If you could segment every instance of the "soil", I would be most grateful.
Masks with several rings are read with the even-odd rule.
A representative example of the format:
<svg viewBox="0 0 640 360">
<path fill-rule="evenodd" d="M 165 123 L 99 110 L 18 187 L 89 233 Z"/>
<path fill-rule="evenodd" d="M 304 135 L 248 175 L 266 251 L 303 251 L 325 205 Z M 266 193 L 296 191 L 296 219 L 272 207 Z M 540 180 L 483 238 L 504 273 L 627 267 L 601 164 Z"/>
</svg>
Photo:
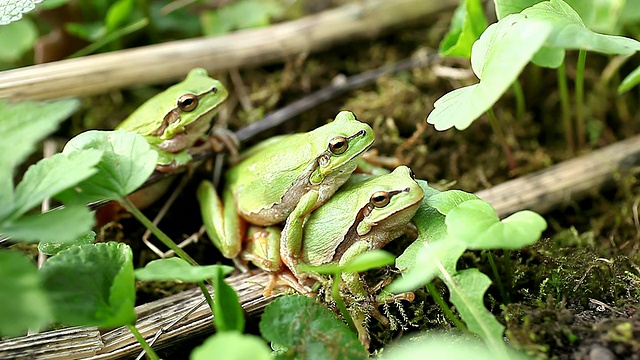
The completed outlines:
<svg viewBox="0 0 640 360">
<path fill-rule="evenodd" d="M 546 167 L 639 133 L 638 90 L 619 96 L 615 90 L 622 77 L 637 65 L 638 59 L 630 60 L 608 80 L 602 77 L 612 57 L 588 53 L 585 77 L 587 133 L 587 144 L 573 152 L 568 149 L 560 118 L 561 112 L 556 71 L 528 66 L 520 78 L 526 101 L 526 114 L 517 120 L 513 92 L 506 93 L 494 107 L 515 163 L 510 165 L 501 141 L 485 115 L 464 131 L 450 130 L 440 133 L 425 121 L 436 99 L 448 91 L 477 81 L 470 71 L 468 60 L 442 59 L 437 65 L 382 77 L 375 83 L 328 102 L 259 137 L 265 138 L 274 134 L 308 130 L 333 118 L 339 110 L 348 109 L 373 126 L 377 137 L 374 147 L 383 156 L 395 156 L 413 169 L 418 177 L 441 189 L 455 188 L 473 192 Z M 594 191 L 591 196 L 544 215 L 549 226 L 537 244 L 518 251 L 492 251 L 499 274 L 508 291 L 505 299 L 494 285 L 488 291 L 485 304 L 506 327 L 505 338 L 510 344 L 539 358 L 578 359 L 640 359 L 640 319 L 636 311 L 640 303 L 638 253 L 640 246 L 640 223 L 638 217 L 640 199 L 639 168 L 619 179 L 612 188 Z M 312 92 L 329 85 L 336 76 L 356 74 L 404 59 L 423 48 L 436 49 L 451 17 L 451 13 L 442 13 L 421 23 L 395 30 L 378 38 L 345 44 L 321 53 L 288 59 L 285 63 L 261 68 L 240 70 L 243 86 L 252 108 L 243 108 L 234 97 L 221 119 L 231 129 L 237 129 Z M 79 117 L 71 132 L 97 125 L 78 122 L 89 117 L 103 128 L 111 128 L 159 87 L 113 93 L 85 100 L 86 112 Z M 172 209 L 195 209 L 191 211 L 171 211 L 159 226 L 175 239 L 181 239 L 198 230 L 200 223 L 195 201 L 195 185 L 203 174 L 198 173 Z M 441 330 L 456 332 L 428 294 L 418 291 L 414 302 L 401 306 L 410 323 L 404 323 L 408 331 Z M 126 218 L 117 225 L 103 229 L 102 239 L 118 238 L 130 243 L 135 252 L 135 266 L 142 266 L 155 256 L 138 241 L 141 231 L 135 221 Z M 203 264 L 224 262 L 207 239 L 185 249 Z M 494 280 L 485 252 L 470 252 L 462 258 L 458 268 L 477 267 Z M 155 285 L 139 289 L 138 301 L 142 303 L 181 290 L 172 285 Z M 372 323 L 373 349 L 379 349 L 402 332 L 402 327 L 391 330 Z M 577 53 L 569 52 L 566 60 L 570 93 L 572 97 Z M 230 94 L 240 93 L 227 74 L 214 74 L 230 87 Z M 398 240 L 388 250 L 399 251 L 405 242 Z M 435 282 L 442 296 L 448 298 L 445 285 Z M 161 205 L 154 205 L 145 212 L 152 216 Z M 452 73 L 463 74 L 462 78 L 445 77 Z M 396 307 L 388 310 L 401 320 Z"/>
</svg>

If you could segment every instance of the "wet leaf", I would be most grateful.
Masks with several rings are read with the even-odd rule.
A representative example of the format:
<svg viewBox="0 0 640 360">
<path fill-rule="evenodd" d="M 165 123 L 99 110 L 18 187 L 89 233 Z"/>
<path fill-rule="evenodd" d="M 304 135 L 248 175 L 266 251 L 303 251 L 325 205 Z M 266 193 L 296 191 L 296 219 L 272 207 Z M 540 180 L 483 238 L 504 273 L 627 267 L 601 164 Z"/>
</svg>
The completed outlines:
<svg viewBox="0 0 640 360">
<path fill-rule="evenodd" d="M 91 231 L 83 235 L 72 241 L 60 243 L 61 242 L 40 242 L 38 245 L 38 249 L 43 253 L 50 256 L 56 255 L 58 253 L 74 246 L 78 246 L 88 244 L 93 244 L 96 237 L 96 232 Z"/>
</svg>

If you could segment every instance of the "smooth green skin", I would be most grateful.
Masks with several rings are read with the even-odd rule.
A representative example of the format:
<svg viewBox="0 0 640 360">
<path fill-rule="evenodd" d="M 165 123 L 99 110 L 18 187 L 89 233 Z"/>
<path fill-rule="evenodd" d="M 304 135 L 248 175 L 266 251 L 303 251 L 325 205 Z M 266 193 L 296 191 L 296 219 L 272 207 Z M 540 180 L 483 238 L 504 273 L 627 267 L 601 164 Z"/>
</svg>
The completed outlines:
<svg viewBox="0 0 640 360">
<path fill-rule="evenodd" d="M 340 189 L 322 206 L 307 216 L 308 196 L 301 199 L 299 205 L 287 220 L 280 239 L 281 259 L 298 279 L 306 277 L 298 269 L 299 264 L 306 264 L 316 266 L 337 261 L 342 265 L 364 252 L 384 247 L 387 243 L 403 234 L 407 225 L 413 217 L 423 199 L 424 192 L 415 180 L 410 169 L 405 166 L 399 166 L 391 173 L 371 178 L 362 182 L 350 184 Z M 354 295 L 361 296 L 367 295 L 357 274 L 342 274 L 347 286 Z M 371 202 L 372 195 L 379 191 L 385 191 L 391 194 L 390 201 L 385 206 L 377 207 Z"/>
<path fill-rule="evenodd" d="M 208 76 L 206 70 L 194 67 L 183 81 L 172 86 L 148 100 L 137 109 L 116 128 L 134 132 L 144 136 L 149 143 L 159 154 L 158 164 L 162 166 L 172 165 L 178 167 L 187 163 L 192 159 L 186 150 L 193 146 L 197 140 L 202 138 L 210 128 L 212 120 L 219 106 L 228 97 L 228 91 L 221 82 Z M 193 94 L 199 97 L 197 107 L 191 111 L 182 111 L 177 105 L 178 98 L 186 94 Z"/>
<path fill-rule="evenodd" d="M 235 259 L 240 253 L 246 228 L 245 222 L 262 226 L 274 225 L 283 222 L 297 206 L 300 199 L 309 196 L 313 201 L 307 199 L 305 206 L 307 213 L 325 203 L 349 177 L 356 167 L 357 158 L 370 147 L 374 139 L 373 131 L 370 126 L 357 120 L 352 112 L 342 111 L 336 116 L 335 120 L 310 132 L 280 136 L 265 141 L 246 151 L 243 155 L 243 160 L 229 170 L 226 177 L 227 186 L 223 192 L 223 200 L 218 199 L 212 184 L 205 182 L 200 185 L 198 193 L 203 219 L 209 237 L 227 258 Z M 278 242 L 266 240 L 270 247 L 262 251 L 268 254 L 269 261 L 255 264 L 270 271 L 278 270 L 270 264 L 279 264 Z M 332 154 L 329 150 L 330 141 L 337 136 L 343 136 L 349 139 L 347 150 L 340 154 Z M 255 260 L 254 256 L 246 252 L 243 260 Z"/>
</svg>

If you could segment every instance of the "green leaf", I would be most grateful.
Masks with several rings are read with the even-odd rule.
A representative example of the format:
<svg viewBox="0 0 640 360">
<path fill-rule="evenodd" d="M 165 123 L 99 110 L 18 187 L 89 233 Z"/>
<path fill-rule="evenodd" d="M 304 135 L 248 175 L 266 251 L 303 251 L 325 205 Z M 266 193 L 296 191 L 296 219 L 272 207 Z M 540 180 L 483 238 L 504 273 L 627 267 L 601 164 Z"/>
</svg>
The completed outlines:
<svg viewBox="0 0 640 360">
<path fill-rule="evenodd" d="M 535 55 L 531 61 L 536 65 L 541 67 L 552 68 L 554 69 L 558 67 L 563 64 L 565 57 L 565 53 L 564 49 L 543 46 Z"/>
<path fill-rule="evenodd" d="M 38 242 L 40 241 L 58 243 L 65 243 L 75 240 L 83 234 L 89 231 L 95 222 L 93 214 L 84 205 L 71 205 L 64 208 L 51 211 L 46 213 L 27 215 L 14 220 L 10 220 L 0 223 L 0 233 L 9 236 L 14 240 L 18 240 L 26 242 Z"/>
<path fill-rule="evenodd" d="M 531 19 L 519 14 L 513 14 L 488 27 L 479 39 L 473 46 L 471 58 L 472 67 L 475 74 L 481 79 L 480 83 L 457 89 L 446 94 L 435 102 L 434 109 L 429 115 L 427 121 L 435 126 L 436 130 L 445 130 L 455 126 L 459 130 L 465 129 L 476 119 L 490 108 L 516 79 L 524 67 L 533 57 L 536 52 L 541 48 L 552 29 L 551 25 L 544 22 Z"/>
<path fill-rule="evenodd" d="M 496 14 L 498 19 L 504 18 L 511 14 L 515 14 L 519 13 L 523 10 L 536 4 L 544 0 L 494 0 Z"/>
<path fill-rule="evenodd" d="M 120 130 L 110 131 L 93 131 L 85 132 L 71 139 L 65 146 L 62 153 L 67 154 L 86 149 L 96 149 L 104 151 L 102 158 L 97 167 L 99 172 L 81 183 L 73 189 L 60 194 L 62 201 L 71 199 L 85 203 L 104 199 L 115 200 L 121 199 L 141 186 L 155 169 L 158 153 L 151 149 L 147 141 L 141 135 Z"/>
<path fill-rule="evenodd" d="M 167 259 L 160 259 L 151 261 L 141 269 L 136 269 L 136 279 L 144 281 L 161 281 L 178 280 L 186 282 L 195 282 L 207 280 L 215 276 L 221 269 L 223 276 L 227 275 L 233 271 L 233 267 L 224 265 L 194 266 L 179 258 L 169 258 Z"/>
<path fill-rule="evenodd" d="M 0 254 L 0 297 L 0 320 L 0 336 L 14 336 L 23 334 L 29 329 L 38 329 L 48 323 L 51 319 L 50 308 L 46 293 L 43 289 L 41 280 L 38 276 L 36 267 L 29 258 L 19 252 L 2 250 Z"/>
<path fill-rule="evenodd" d="M 123 26 L 127 21 L 130 15 L 134 8 L 134 4 L 133 0 L 117 0 L 110 6 L 105 16 L 105 25 L 108 33 L 113 31 Z"/>
<path fill-rule="evenodd" d="M 412 220 L 418 231 L 418 238 L 410 245 L 406 249 L 396 260 L 396 267 L 403 272 L 416 266 L 416 261 L 418 254 L 426 244 L 434 243 L 439 240 L 446 239 L 446 233 L 445 216 L 441 214 L 434 208 L 428 205 L 429 199 L 441 192 L 428 186 L 427 182 L 423 180 L 417 180 L 425 194 L 422 202 Z"/>
<path fill-rule="evenodd" d="M 222 269 L 218 267 L 213 279 L 213 286 L 215 298 L 214 301 L 213 312 L 215 325 L 218 331 L 223 332 L 236 331 L 240 333 L 244 331 L 245 321 L 243 308 L 239 301 L 238 296 L 234 289 L 225 282 L 224 282 Z"/>
<path fill-rule="evenodd" d="M 43 253 L 50 256 L 56 255 L 58 253 L 74 246 L 78 246 L 88 244 L 93 244 L 97 234 L 93 231 L 89 231 L 89 232 L 82 235 L 73 241 L 63 243 L 55 242 L 40 242 L 38 245 L 38 249 Z"/>
<path fill-rule="evenodd" d="M 351 332 L 345 324 L 336 318 L 329 309 L 312 299 L 304 296 L 294 295 L 278 298 L 267 306 L 260 322 L 260 329 L 262 336 L 275 345 L 288 349 L 287 356 L 309 359 L 367 359 L 367 353 L 359 342 L 355 333 Z"/>
<path fill-rule="evenodd" d="M 450 301 L 454 304 L 462 319 L 466 324 L 470 331 L 480 336 L 490 348 L 497 354 L 502 354 L 501 358 L 508 359 L 506 346 L 503 340 L 503 336 L 504 326 L 498 322 L 494 316 L 484 307 L 484 295 L 492 281 L 477 269 L 472 268 L 461 271 L 454 275 L 448 274 L 443 274 L 442 278 L 449 289 L 450 294 Z"/>
<path fill-rule="evenodd" d="M 203 344 L 195 348 L 190 356 L 190 360 L 208 360 L 212 359 L 245 360 L 267 360 L 271 359 L 271 351 L 261 338 L 257 336 L 246 334 L 242 334 L 235 332 L 224 332 L 215 334 L 206 339 Z"/>
<path fill-rule="evenodd" d="M 131 249 L 125 244 L 110 242 L 73 247 L 60 253 L 46 261 L 40 271 L 47 291 L 50 297 L 56 321 L 71 325 L 111 327 L 135 323 L 136 315 L 134 308 L 135 299 L 134 276 Z"/>
<path fill-rule="evenodd" d="M 547 225 L 545 219 L 533 211 L 521 211 L 514 214 L 501 221 L 490 204 L 481 200 L 470 200 L 459 205 L 449 212 L 445 220 L 449 235 L 453 238 L 466 244 L 468 249 L 517 249 L 535 243 L 540 237 Z"/>
<path fill-rule="evenodd" d="M 266 26 L 270 24 L 270 19 L 274 17 L 281 16 L 285 10 L 284 6 L 278 1 L 270 0 L 238 0 L 221 7 L 213 11 L 204 12 L 201 19 L 204 35 L 218 35 L 226 33 L 232 30 L 236 30 Z"/>
<path fill-rule="evenodd" d="M 638 67 L 628 75 L 625 77 L 621 83 L 618 88 L 618 94 L 621 94 L 640 84 L 640 67 Z"/>
<path fill-rule="evenodd" d="M 342 266 L 341 267 L 343 272 L 364 272 L 373 269 L 393 264 L 395 259 L 394 255 L 386 251 L 379 249 L 368 251 L 357 256 Z"/>
<path fill-rule="evenodd" d="M 0 61 L 8 63 L 13 63 L 19 61 L 26 53 L 32 49 L 38 36 L 38 32 L 34 23 L 30 19 L 26 18 L 21 21 L 11 23 L 0 27 L 0 43 L 5 44 L 11 44 L 11 46 L 4 46 L 0 47 Z M 4 5 L 0 4 L 0 13 Z"/>
<path fill-rule="evenodd" d="M 304 272 L 314 272 L 320 274 L 337 274 L 345 272 L 362 272 L 392 264 L 395 259 L 395 255 L 380 249 L 376 249 L 361 254 L 341 266 L 338 262 L 329 263 L 316 266 L 312 266 L 304 264 L 300 264 L 300 270 Z"/>
<path fill-rule="evenodd" d="M 617 36 L 599 34 L 587 28 L 577 12 L 570 6 L 562 0 L 551 0 L 537 4 L 530 8 L 523 10 L 521 13 L 531 19 L 543 21 L 552 26 L 552 30 L 544 45 L 564 49 L 579 49 L 604 53 L 609 54 L 615 54 L 628 55 L 640 50 L 640 42 L 633 39 Z"/>
<path fill-rule="evenodd" d="M 443 333 L 436 333 L 430 331 L 417 336 L 405 337 L 385 348 L 384 352 L 380 358 L 382 360 L 411 360 L 424 358 L 425 354 L 429 354 L 429 359 L 439 359 L 462 360 L 470 359 L 477 360 L 532 360 L 532 358 L 524 354 L 509 350 L 508 358 L 500 357 L 498 353 L 488 348 L 476 338 L 465 338 Z"/>
<path fill-rule="evenodd" d="M 146 281 L 162 281 L 177 280 L 187 282 L 194 282 L 203 281 L 214 277 L 220 268 L 223 272 L 223 276 L 227 275 L 233 271 L 233 267 L 222 265 L 194 266 L 182 259 L 175 257 L 170 258 L 154 260 L 146 264 L 145 268 L 135 269 L 135 275 L 137 280 Z"/>
<path fill-rule="evenodd" d="M 449 190 L 434 195 L 425 200 L 426 204 L 438 210 L 439 214 L 440 213 L 446 216 L 449 211 L 465 201 L 474 200 L 479 199 L 476 195 L 459 190 Z"/>
<path fill-rule="evenodd" d="M 16 21 L 21 19 L 23 14 L 31 11 L 35 9 L 35 5 L 43 1 L 44 0 L 16 0 L 12 1 L 3 1 L 0 5 L 0 25 L 5 25 L 11 22 Z"/>
<path fill-rule="evenodd" d="M 590 29 L 598 32 L 610 34 L 618 33 L 622 22 L 621 15 L 625 8 L 627 0 L 612 0 L 585 2 L 584 1 L 568 0 L 567 2 L 580 16 L 583 20 L 586 26 Z"/>
<path fill-rule="evenodd" d="M 466 58 L 470 57 L 473 44 L 487 27 L 487 22 L 482 5 L 481 0 L 466 0 L 459 4 L 453 16 L 449 31 L 441 43 L 439 51 L 444 56 L 461 56 Z"/>
<path fill-rule="evenodd" d="M 637 22 L 640 18 L 640 1 L 636 0 L 603 0 L 595 1 L 573 0 L 567 0 L 566 3 L 576 11 L 589 29 L 600 32 L 612 34 L 619 33 L 622 26 L 629 23 Z M 520 12 L 538 3 L 543 2 L 543 0 L 495 0 L 496 10 L 499 19 L 511 14 Z"/>
<path fill-rule="evenodd" d="M 430 282 L 440 275 L 442 267 L 451 273 L 455 273 L 457 261 L 466 249 L 462 243 L 451 240 L 442 240 L 431 244 L 423 244 L 417 255 L 414 263 L 410 264 L 407 272 L 403 273 L 402 277 L 393 281 L 385 290 L 395 294 L 411 291 L 421 287 Z"/>
<path fill-rule="evenodd" d="M 69 56 L 71 58 L 82 57 L 93 53 L 111 43 L 116 41 L 149 25 L 150 21 L 148 18 L 144 18 L 134 21 L 127 25 L 114 30 L 112 32 L 106 33 L 103 27 L 94 28 L 86 28 L 80 27 L 75 30 L 78 31 L 90 31 L 94 30 L 94 33 L 86 34 L 86 37 L 91 37 L 90 44 Z M 114 44 L 115 47 L 120 47 L 122 44 Z M 71 29 L 71 24 L 67 24 L 67 28 Z M 85 25 L 83 24 L 74 24 L 77 25 Z"/>
<path fill-rule="evenodd" d="M 101 22 L 88 22 L 86 23 L 65 23 L 65 30 L 73 35 L 89 42 L 93 42 L 98 41 L 106 36 L 106 29 Z"/>
<path fill-rule="evenodd" d="M 16 102 L 12 103 L 5 100 L 0 100 L 0 115 L 2 119 L 0 123 L 0 133 L 4 137 L 0 144 L 0 165 L 8 165 L 9 169 L 13 169 L 18 164 L 24 161 L 28 155 L 35 150 L 35 146 L 42 138 L 56 129 L 60 123 L 74 113 L 80 104 L 77 99 L 71 98 L 52 102 Z"/>
<path fill-rule="evenodd" d="M 98 172 L 94 167 L 100 160 L 102 156 L 102 152 L 97 150 L 88 149 L 67 155 L 59 153 L 47 158 L 40 160 L 36 164 L 29 167 L 20 183 L 16 188 L 15 193 L 15 206 L 13 218 L 23 214 L 41 202 L 47 197 L 53 196 L 62 191 L 75 185 L 81 181 L 88 178 Z"/>
</svg>

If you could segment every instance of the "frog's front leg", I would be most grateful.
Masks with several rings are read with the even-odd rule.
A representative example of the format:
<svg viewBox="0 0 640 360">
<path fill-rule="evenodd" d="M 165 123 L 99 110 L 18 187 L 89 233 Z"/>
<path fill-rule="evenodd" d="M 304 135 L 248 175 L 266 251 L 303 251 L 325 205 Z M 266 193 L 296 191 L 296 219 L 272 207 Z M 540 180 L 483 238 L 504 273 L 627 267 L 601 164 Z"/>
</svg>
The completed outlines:
<svg viewBox="0 0 640 360">
<path fill-rule="evenodd" d="M 153 146 L 158 154 L 158 158 L 156 168 L 157 171 L 164 173 L 171 173 L 190 164 L 192 160 L 192 156 L 185 150 L 174 153 L 167 152 L 156 146 Z"/>
<path fill-rule="evenodd" d="M 302 275 L 297 268 L 301 261 L 302 247 L 304 231 L 303 227 L 305 219 L 316 207 L 319 196 L 318 190 L 312 190 L 303 195 L 292 212 L 287 219 L 283 230 L 280 242 L 281 254 L 281 258 L 284 264 L 289 268 L 296 278 L 303 279 Z"/>
<path fill-rule="evenodd" d="M 342 279 L 346 286 L 353 295 L 357 298 L 364 299 L 367 295 L 367 291 L 365 290 L 358 273 L 353 273 L 342 273 Z M 339 265 L 344 265 L 355 258 L 359 255 L 371 250 L 373 249 L 370 243 L 366 241 L 360 240 L 351 245 L 343 254 L 339 261 Z"/>
</svg>

